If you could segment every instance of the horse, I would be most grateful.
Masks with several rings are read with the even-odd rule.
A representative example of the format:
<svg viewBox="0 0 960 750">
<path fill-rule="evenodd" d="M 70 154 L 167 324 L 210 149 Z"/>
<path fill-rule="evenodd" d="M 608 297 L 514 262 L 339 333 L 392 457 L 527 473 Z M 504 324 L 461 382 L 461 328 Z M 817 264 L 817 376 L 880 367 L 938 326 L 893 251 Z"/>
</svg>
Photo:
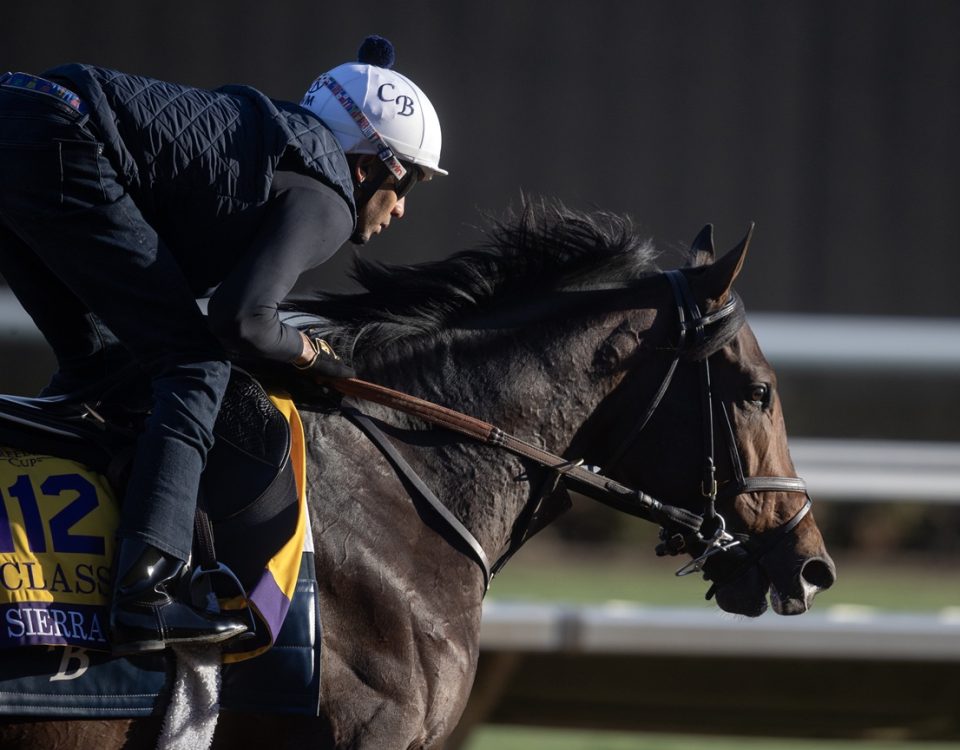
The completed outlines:
<svg viewBox="0 0 960 750">
<path fill-rule="evenodd" d="M 691 554 L 686 572 L 702 572 L 722 611 L 753 617 L 766 611 L 768 598 L 778 615 L 800 615 L 835 580 L 835 570 L 790 457 L 774 372 L 764 358 L 732 287 L 744 264 L 750 237 L 717 259 L 709 226 L 692 243 L 687 266 L 662 272 L 653 243 L 640 237 L 630 219 L 601 211 L 581 212 L 545 202 L 492 221 L 481 244 L 437 262 L 393 266 L 358 260 L 354 273 L 364 291 L 300 300 L 318 333 L 353 364 L 361 378 L 493 426 L 497 436 L 516 435 L 529 452 L 505 450 L 503 440 L 481 441 L 377 400 L 336 397 L 335 384 L 298 382 L 295 388 L 308 447 L 308 496 L 323 626 L 321 703 L 316 718 L 222 713 L 213 748 L 442 748 L 465 707 L 477 666 L 482 603 L 489 579 L 527 538 L 567 507 L 570 476 L 585 480 L 572 489 L 643 517 L 654 515 L 665 525 L 661 554 Z M 24 717 L 0 719 L 0 748 L 135 748 L 155 746 L 162 719 L 40 721 Z M 392 458 L 350 414 L 361 414 L 392 445 Z M 455 521 L 445 523 L 413 484 L 438 497 Z M 617 492 L 589 490 L 591 473 Z M 450 523 L 459 524 L 464 534 L 450 534 Z M 536 460 L 537 450 L 558 460 Z"/>
</svg>

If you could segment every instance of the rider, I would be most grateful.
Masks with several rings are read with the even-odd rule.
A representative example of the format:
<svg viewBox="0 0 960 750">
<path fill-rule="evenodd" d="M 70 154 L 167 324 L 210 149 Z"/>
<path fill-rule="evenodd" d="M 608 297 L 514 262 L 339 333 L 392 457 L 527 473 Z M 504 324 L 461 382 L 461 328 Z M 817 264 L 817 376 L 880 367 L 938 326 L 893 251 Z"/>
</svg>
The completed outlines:
<svg viewBox="0 0 960 750">
<path fill-rule="evenodd" d="M 394 55 L 389 41 L 369 36 L 360 48 L 359 62 L 339 66 L 315 80 L 300 105 L 272 100 L 251 87 L 230 86 L 208 91 L 81 64 L 67 64 L 37 76 L 21 73 L 0 75 L 0 271 L 55 351 L 59 368 L 44 391 L 46 395 L 66 394 L 103 377 L 122 359 L 133 358 L 150 377 L 153 407 L 139 440 L 122 507 L 110 618 L 111 640 L 116 653 L 159 650 L 175 642 L 220 642 L 244 632 L 246 626 L 235 615 L 206 613 L 172 597 L 190 559 L 198 485 L 234 354 L 285 363 L 313 375 L 343 377 L 353 372 L 327 349 L 278 319 L 278 305 L 303 272 L 325 261 L 348 239 L 360 245 L 404 215 L 406 193 L 418 182 L 446 172 L 438 167 L 442 135 L 434 109 L 417 85 L 391 69 Z M 195 301 L 213 290 L 205 320 Z"/>
</svg>

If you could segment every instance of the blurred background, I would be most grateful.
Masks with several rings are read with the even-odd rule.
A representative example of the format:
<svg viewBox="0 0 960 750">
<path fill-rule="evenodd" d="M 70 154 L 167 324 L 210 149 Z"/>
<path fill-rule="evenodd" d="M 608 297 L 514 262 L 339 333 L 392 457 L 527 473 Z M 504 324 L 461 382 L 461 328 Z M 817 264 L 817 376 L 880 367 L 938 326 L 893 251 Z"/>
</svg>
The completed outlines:
<svg viewBox="0 0 960 750">
<path fill-rule="evenodd" d="M 863 747 L 909 747 L 912 741 L 952 744 L 960 737 L 960 305 L 955 289 L 960 267 L 954 232 L 960 193 L 960 4 L 954 0 L 712 0 L 397 2 L 88 0 L 5 4 L 0 23 L 0 70 L 40 71 L 75 60 L 204 87 L 244 82 L 280 99 L 298 101 L 316 74 L 353 58 L 363 36 L 379 32 L 397 45 L 397 68 L 428 93 L 444 125 L 443 177 L 413 193 L 402 221 L 362 251 L 380 260 L 407 262 L 438 258 L 478 243 L 486 214 L 500 215 L 526 196 L 554 197 L 577 209 L 597 208 L 629 214 L 673 264 L 703 224 L 714 223 L 719 250 L 734 246 L 752 220 L 758 224 L 748 262 L 738 284 L 762 346 L 777 367 L 794 457 L 814 494 L 818 522 L 839 565 L 839 582 L 818 599 L 816 611 L 788 625 L 815 636 L 809 651 L 790 652 L 797 635 L 771 613 L 726 635 L 741 645 L 719 655 L 710 647 L 716 627 L 728 627 L 702 599 L 704 583 L 672 578 L 672 562 L 653 558 L 653 533 L 636 522 L 585 502 L 523 551 L 498 579 L 488 601 L 491 618 L 473 702 L 453 747 L 510 748 Z M 0 286 L 0 391 L 29 394 L 41 387 L 52 368 L 52 357 L 8 292 Z M 611 622 L 674 633 L 692 612 L 686 642 L 590 642 L 568 636 Z M 301 283 L 348 290 L 351 248 Z M 766 639 L 783 646 L 758 657 L 750 648 Z"/>
</svg>

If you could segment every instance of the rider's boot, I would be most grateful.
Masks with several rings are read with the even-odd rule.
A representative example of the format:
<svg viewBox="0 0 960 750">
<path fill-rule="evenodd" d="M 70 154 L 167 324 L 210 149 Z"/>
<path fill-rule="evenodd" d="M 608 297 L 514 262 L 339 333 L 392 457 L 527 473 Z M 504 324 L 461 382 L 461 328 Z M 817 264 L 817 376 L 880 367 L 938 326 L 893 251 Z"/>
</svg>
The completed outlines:
<svg viewBox="0 0 960 750">
<path fill-rule="evenodd" d="M 217 643 L 245 633 L 247 626 L 241 619 L 227 614 L 212 614 L 195 608 L 175 598 L 178 585 L 184 573 L 185 563 L 138 539 L 122 538 L 119 542 L 113 594 L 109 617 L 110 640 L 114 654 L 131 654 L 161 650 L 171 645 Z"/>
</svg>

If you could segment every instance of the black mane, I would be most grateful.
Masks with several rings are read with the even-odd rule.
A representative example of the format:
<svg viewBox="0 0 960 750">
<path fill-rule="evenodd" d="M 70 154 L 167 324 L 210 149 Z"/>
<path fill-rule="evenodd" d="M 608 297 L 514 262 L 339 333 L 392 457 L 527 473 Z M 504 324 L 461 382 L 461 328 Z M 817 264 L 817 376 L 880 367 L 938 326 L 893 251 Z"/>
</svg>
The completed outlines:
<svg viewBox="0 0 960 750">
<path fill-rule="evenodd" d="M 330 322 L 321 332 L 340 350 L 356 354 L 358 349 L 381 348 L 409 338 L 441 333 L 491 312 L 555 292 L 607 284 L 623 284 L 657 273 L 656 253 L 650 241 L 638 237 L 629 218 L 606 212 L 577 212 L 561 205 L 525 202 L 520 211 L 492 221 L 479 248 L 454 254 L 445 260 L 410 265 L 392 265 L 357 259 L 352 276 L 367 290 L 356 294 L 326 294 L 293 302 L 292 308 L 321 316 Z"/>
</svg>

